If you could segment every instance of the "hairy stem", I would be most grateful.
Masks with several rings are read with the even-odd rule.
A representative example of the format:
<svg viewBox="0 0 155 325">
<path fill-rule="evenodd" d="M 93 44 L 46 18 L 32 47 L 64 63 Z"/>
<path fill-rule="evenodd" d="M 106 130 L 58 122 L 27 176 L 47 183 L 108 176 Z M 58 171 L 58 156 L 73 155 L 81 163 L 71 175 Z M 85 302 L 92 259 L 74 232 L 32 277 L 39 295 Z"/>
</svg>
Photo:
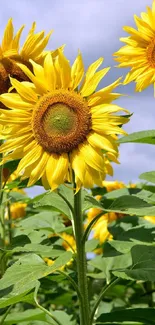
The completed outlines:
<svg viewBox="0 0 155 325">
<path fill-rule="evenodd" d="M 88 286 L 86 273 L 87 269 L 86 260 L 85 248 L 85 244 L 82 239 L 83 237 L 83 220 L 82 216 L 81 197 L 81 190 L 79 190 L 78 193 L 74 193 L 74 217 L 73 215 L 74 221 L 74 227 L 76 243 L 77 253 L 76 261 L 77 261 L 78 284 L 78 285 L 81 296 L 81 300 L 79 301 L 80 307 L 80 325 L 89 325 L 89 305 L 88 290 Z M 76 188 L 76 184 L 74 182 L 74 188 Z"/>
</svg>

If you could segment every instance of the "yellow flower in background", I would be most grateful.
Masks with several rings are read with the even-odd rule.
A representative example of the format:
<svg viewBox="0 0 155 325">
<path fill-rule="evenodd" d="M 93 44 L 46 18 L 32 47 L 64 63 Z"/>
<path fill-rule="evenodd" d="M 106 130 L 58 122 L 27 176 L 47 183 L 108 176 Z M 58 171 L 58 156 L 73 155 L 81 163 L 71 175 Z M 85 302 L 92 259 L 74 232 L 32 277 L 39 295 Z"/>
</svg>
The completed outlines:
<svg viewBox="0 0 155 325">
<path fill-rule="evenodd" d="M 15 219 L 24 218 L 26 214 L 26 208 L 27 204 L 26 203 L 18 202 L 14 202 L 16 203 L 13 203 L 10 205 L 10 209 L 11 219 Z"/>
<path fill-rule="evenodd" d="M 76 244 L 75 240 L 73 236 L 68 234 L 64 232 L 65 233 L 61 233 L 61 238 L 65 239 L 64 240 L 62 244 L 62 245 L 66 251 L 75 251 L 76 249 Z"/>
<path fill-rule="evenodd" d="M 152 223 L 155 223 L 155 216 L 144 216 L 144 219 Z"/>
<path fill-rule="evenodd" d="M 113 221 L 121 218 L 125 216 L 123 214 L 112 212 L 104 214 L 99 218 L 99 219 L 94 225 L 92 229 L 93 231 L 93 237 L 97 239 L 99 239 L 100 245 L 104 243 L 107 239 L 108 240 L 112 239 L 112 235 L 109 233 L 108 228 L 109 223 Z M 119 189 L 128 187 L 132 188 L 136 187 L 136 184 L 134 184 L 130 183 L 127 187 L 123 182 L 115 181 L 103 181 L 102 184 L 106 189 L 108 193 L 109 192 Z M 99 214 L 103 211 L 102 210 L 98 208 L 90 208 L 87 213 L 87 217 L 85 225 L 85 227 Z M 95 250 L 95 253 L 98 254 L 102 252 L 102 249 L 99 248 Z M 95 198 L 99 201 L 102 197 L 101 195 L 97 195 Z"/>
<path fill-rule="evenodd" d="M 135 15 L 134 18 L 137 28 L 135 29 L 126 25 L 123 29 L 131 36 L 127 37 L 120 38 L 121 41 L 126 43 L 126 45 L 120 48 L 113 56 L 117 56 L 116 61 L 120 62 L 119 67 L 130 68 L 130 72 L 126 76 L 123 84 L 127 84 L 132 81 L 136 81 L 136 91 L 141 91 L 153 83 L 155 87 L 155 0 L 153 0 L 152 8 L 147 7 L 147 12 L 141 12 L 141 19 Z"/>
<path fill-rule="evenodd" d="M 31 69 L 33 69 L 28 59 L 32 59 L 36 62 L 43 63 L 44 58 L 47 52 L 44 49 L 48 43 L 51 33 L 50 31 L 45 37 L 44 35 L 44 31 L 39 32 L 35 34 L 36 23 L 34 22 L 30 30 L 22 47 L 21 48 L 19 43 L 20 41 L 21 34 L 24 28 L 23 24 L 14 36 L 14 27 L 11 19 L 9 19 L 5 29 L 2 41 L 0 47 L 0 94 L 7 92 L 10 86 L 11 86 L 9 76 L 11 76 L 21 81 L 24 80 L 29 80 L 28 78 L 16 63 L 21 62 L 26 65 Z M 54 50 L 53 55 L 57 54 Z"/>
<path fill-rule="evenodd" d="M 93 228 L 93 237 L 97 239 L 99 239 L 100 244 L 104 243 L 106 240 L 111 239 L 112 239 L 112 235 L 109 233 L 108 228 L 109 223 L 111 223 L 113 221 L 123 217 L 123 214 L 115 213 L 116 212 L 112 212 L 105 214 L 102 216 L 100 218 L 95 224 Z"/>
<path fill-rule="evenodd" d="M 68 61 L 61 50 L 57 50 L 59 54 L 54 61 L 50 53 L 46 55 L 43 67 L 31 60 L 30 61 L 33 67 L 34 75 L 24 64 L 19 64 L 19 66 L 27 76 L 31 82 L 20 82 L 10 77 L 12 86 L 18 93 L 8 93 L 0 95 L 0 101 L 11 110 L 1 110 L 0 122 L 4 127 L 2 135 L 6 142 L 0 147 L 0 152 L 5 154 L 2 164 L 11 159 L 21 159 L 16 171 L 18 175 L 22 175 L 22 179 L 29 178 L 28 186 L 32 186 L 35 182 L 41 178 L 45 188 L 50 188 L 53 190 L 66 181 L 71 181 L 71 169 L 74 169 L 77 190 L 83 185 L 86 187 L 91 187 L 95 184 L 102 186 L 102 182 L 107 173 L 112 175 L 111 161 L 118 163 L 118 145 L 115 139 L 115 134 L 126 134 L 121 126 L 129 120 L 123 116 L 118 116 L 119 111 L 127 111 L 122 108 L 111 103 L 112 100 L 118 98 L 121 94 L 111 93 L 114 88 L 120 84 L 120 79 L 95 93 L 96 88 L 110 68 L 105 68 L 97 72 L 96 71 L 103 61 L 102 57 L 92 64 L 91 64 L 84 76 L 84 67 L 82 57 L 80 53 L 71 67 Z"/>
<path fill-rule="evenodd" d="M 123 182 L 115 181 L 103 181 L 102 186 L 104 186 L 106 188 L 107 192 L 111 192 L 111 191 L 119 189 L 124 188 L 126 187 L 124 183 Z"/>
</svg>

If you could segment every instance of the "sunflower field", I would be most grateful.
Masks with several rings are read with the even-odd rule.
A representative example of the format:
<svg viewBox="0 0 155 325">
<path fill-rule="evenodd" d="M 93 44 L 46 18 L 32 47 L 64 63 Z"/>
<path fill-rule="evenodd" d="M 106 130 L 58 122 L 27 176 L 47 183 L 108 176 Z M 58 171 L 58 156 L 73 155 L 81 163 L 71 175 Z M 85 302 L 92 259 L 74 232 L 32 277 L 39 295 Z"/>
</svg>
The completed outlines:
<svg viewBox="0 0 155 325">
<path fill-rule="evenodd" d="M 111 68 L 103 66 L 103 56 L 86 67 L 80 49 L 72 64 L 66 55 L 64 44 L 53 50 L 47 49 L 52 31 L 47 34 L 42 31 L 36 32 L 36 22 L 33 23 L 23 42 L 21 42 L 24 25 L 15 32 L 12 17 L 8 21 L 1 39 L 0 52 L 0 325 L 144 325 L 155 325 L 155 171 L 145 171 L 139 175 L 139 182 L 115 180 L 115 166 L 119 164 L 119 168 L 121 173 L 120 154 L 120 147 L 128 143 L 139 143 L 144 152 L 147 145 L 155 145 L 155 130 L 145 130 L 128 134 L 125 126 L 131 122 L 133 113 L 118 104 L 117 100 L 124 96 L 118 89 L 132 82 L 136 84 L 135 92 L 140 92 L 153 85 L 155 90 L 155 0 L 151 7 L 147 7 L 146 11 L 134 16 L 135 28 L 128 26 L 123 27 L 128 36 L 119 39 L 126 44 L 113 54 L 113 58 L 118 68 L 128 68 L 128 72 L 103 88 L 100 84 Z M 41 194 L 36 194 L 36 185 L 41 189 Z M 29 195 L 30 187 L 34 195 Z M 127 157 L 130 161 L 135 158 Z"/>
</svg>

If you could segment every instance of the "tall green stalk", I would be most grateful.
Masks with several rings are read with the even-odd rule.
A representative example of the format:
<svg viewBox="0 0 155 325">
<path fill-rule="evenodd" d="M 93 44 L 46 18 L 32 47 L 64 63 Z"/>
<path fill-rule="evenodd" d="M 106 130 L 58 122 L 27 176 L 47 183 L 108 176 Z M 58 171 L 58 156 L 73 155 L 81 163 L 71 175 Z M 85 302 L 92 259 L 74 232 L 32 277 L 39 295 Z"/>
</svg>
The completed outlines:
<svg viewBox="0 0 155 325">
<path fill-rule="evenodd" d="M 74 216 L 73 214 L 74 222 L 74 227 L 76 244 L 77 252 L 77 257 L 76 259 L 77 263 L 78 283 L 79 290 L 81 294 L 81 298 L 79 302 L 80 306 L 80 325 L 89 325 L 90 319 L 89 321 L 90 315 L 89 301 L 88 294 L 88 286 L 86 273 L 87 269 L 86 259 L 85 248 L 85 244 L 82 239 L 83 239 L 83 232 L 84 234 L 83 227 L 82 209 L 81 204 L 81 190 L 79 190 L 78 193 L 74 193 Z M 74 183 L 74 187 L 75 189 L 75 185 Z"/>
</svg>

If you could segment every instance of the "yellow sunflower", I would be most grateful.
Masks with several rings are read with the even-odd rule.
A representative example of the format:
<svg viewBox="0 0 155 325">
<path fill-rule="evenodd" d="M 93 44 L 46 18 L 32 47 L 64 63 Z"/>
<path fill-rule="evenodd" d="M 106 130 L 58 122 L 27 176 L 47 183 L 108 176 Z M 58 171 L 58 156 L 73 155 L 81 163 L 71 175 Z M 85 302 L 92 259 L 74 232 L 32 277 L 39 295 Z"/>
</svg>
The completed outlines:
<svg viewBox="0 0 155 325">
<path fill-rule="evenodd" d="M 19 202 L 15 202 L 10 205 L 10 209 L 11 219 L 15 219 L 24 218 L 26 215 L 26 210 L 27 204 L 25 203 Z"/>
<path fill-rule="evenodd" d="M 42 63 L 44 58 L 46 54 L 46 51 L 43 51 L 47 44 L 50 38 L 51 32 L 44 36 L 44 31 L 38 32 L 40 33 L 35 33 L 36 23 L 34 22 L 21 49 L 19 44 L 22 31 L 23 31 L 24 25 L 19 29 L 14 36 L 14 29 L 12 19 L 9 19 L 5 29 L 1 45 L 0 46 L 0 94 L 7 92 L 10 86 L 10 82 L 9 75 L 21 81 L 24 80 L 28 80 L 28 78 L 20 68 L 17 64 L 17 62 L 21 62 L 25 64 L 31 69 L 31 64 L 29 63 L 29 59 L 33 59 L 36 62 Z"/>
<path fill-rule="evenodd" d="M 24 81 L 20 82 L 13 78 L 10 78 L 11 82 L 17 93 L 5 93 L 0 96 L 0 101 L 11 110 L 0 110 L 0 122 L 3 126 L 2 138 L 6 140 L 0 147 L 0 152 L 5 154 L 2 164 L 13 159 L 21 159 L 17 168 L 16 173 L 24 179 L 29 178 L 28 186 L 32 186 L 35 182 L 41 178 L 45 188 L 55 189 L 62 183 L 72 180 L 72 170 L 74 171 L 77 190 L 83 185 L 86 187 L 91 187 L 95 184 L 102 186 L 102 181 L 107 173 L 112 174 L 112 169 L 110 161 L 118 162 L 118 145 L 115 139 L 115 134 L 126 134 L 121 126 L 129 120 L 123 116 L 118 116 L 118 111 L 127 111 L 122 108 L 110 103 L 113 99 L 117 98 L 121 95 L 110 92 L 120 83 L 120 79 L 95 93 L 96 88 L 110 68 L 105 68 L 97 72 L 96 71 L 104 59 L 100 58 L 89 67 L 84 78 L 84 67 L 80 52 L 71 67 L 68 61 L 61 50 L 58 50 L 58 56 L 53 60 L 50 52 L 46 56 L 43 67 L 31 60 L 30 61 L 33 67 L 34 74 L 23 64 L 18 65 L 32 82 Z"/>
<path fill-rule="evenodd" d="M 125 184 L 122 182 L 120 182 L 116 180 L 117 181 L 103 181 L 102 185 L 106 188 L 107 192 L 110 192 L 118 189 L 125 188 Z"/>
<path fill-rule="evenodd" d="M 136 91 L 141 91 L 151 84 L 154 84 L 155 88 L 155 0 L 153 0 L 152 9 L 147 6 L 147 12 L 141 13 L 141 19 L 135 15 L 134 18 L 137 28 L 137 29 L 127 26 L 123 28 L 131 36 L 127 37 L 120 38 L 121 41 L 126 43 L 126 45 L 122 47 L 113 55 L 118 57 L 114 59 L 119 62 L 120 62 L 119 67 L 131 68 L 130 72 L 126 76 L 125 81 L 124 79 L 124 84 L 128 84 L 132 81 L 136 81 Z"/>
</svg>

